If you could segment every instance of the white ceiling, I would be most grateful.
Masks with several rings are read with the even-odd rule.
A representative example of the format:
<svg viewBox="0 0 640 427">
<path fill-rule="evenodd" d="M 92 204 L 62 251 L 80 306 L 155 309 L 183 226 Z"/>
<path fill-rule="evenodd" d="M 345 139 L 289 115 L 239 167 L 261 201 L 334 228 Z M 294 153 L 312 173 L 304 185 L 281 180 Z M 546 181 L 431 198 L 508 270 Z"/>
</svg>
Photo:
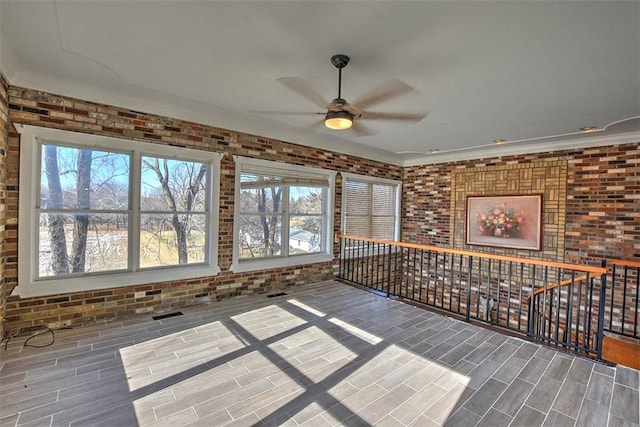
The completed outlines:
<svg viewBox="0 0 640 427">
<path fill-rule="evenodd" d="M 0 68 L 11 84 L 87 99 L 361 156 L 406 165 L 593 145 L 640 140 L 640 1 L 515 1 L 511 2 L 403 1 L 139 1 L 0 0 Z M 337 72 L 329 60 L 336 52 L 350 55 L 351 63 L 344 69 L 342 97 L 352 101 L 397 78 L 416 90 L 375 106 L 370 111 L 426 113 L 428 117 L 416 124 L 362 121 L 374 136 L 357 137 L 350 131 L 333 131 L 315 125 L 323 116 L 269 115 L 254 111 L 317 112 L 317 106 L 278 82 L 281 77 L 301 76 L 328 100 L 337 96 Z M 585 126 L 598 126 L 604 130 L 587 134 L 578 131 Z M 494 139 L 507 139 L 506 144 L 495 146 Z"/>
</svg>

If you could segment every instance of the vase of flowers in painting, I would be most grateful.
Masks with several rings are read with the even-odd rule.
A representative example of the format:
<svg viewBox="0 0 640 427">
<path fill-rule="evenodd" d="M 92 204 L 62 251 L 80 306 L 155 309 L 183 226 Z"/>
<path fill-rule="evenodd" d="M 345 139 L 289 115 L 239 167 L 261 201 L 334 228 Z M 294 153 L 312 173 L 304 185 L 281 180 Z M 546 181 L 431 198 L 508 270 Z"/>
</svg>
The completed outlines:
<svg viewBox="0 0 640 427">
<path fill-rule="evenodd" d="M 516 211 L 512 208 L 509 208 L 504 202 L 487 208 L 486 211 L 477 213 L 477 217 L 479 230 L 482 235 L 503 238 L 517 238 L 521 237 L 521 230 L 526 219 L 525 212 L 520 211 Z"/>
</svg>

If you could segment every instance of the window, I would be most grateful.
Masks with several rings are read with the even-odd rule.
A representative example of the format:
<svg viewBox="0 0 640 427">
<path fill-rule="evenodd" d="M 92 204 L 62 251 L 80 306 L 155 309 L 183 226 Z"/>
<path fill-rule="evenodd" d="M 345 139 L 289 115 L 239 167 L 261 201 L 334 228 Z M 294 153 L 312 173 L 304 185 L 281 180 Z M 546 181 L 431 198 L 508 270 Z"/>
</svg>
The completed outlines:
<svg viewBox="0 0 640 427">
<path fill-rule="evenodd" d="M 370 177 L 346 173 L 342 173 L 343 182 L 342 201 L 343 206 L 342 219 L 342 228 L 343 234 L 354 236 L 397 241 L 399 237 L 400 223 L 400 209 L 401 181 Z"/>
<path fill-rule="evenodd" d="M 232 271 L 247 271 L 327 261 L 332 260 L 333 196 L 334 192 L 335 172 L 314 168 L 247 158 L 236 156 L 236 182 L 234 226 L 234 246 Z"/>
<path fill-rule="evenodd" d="M 218 273 L 216 245 L 220 154 L 30 126 L 23 126 L 21 130 L 19 273 L 20 282 L 16 290 L 21 296 L 43 295 L 214 275 Z"/>
</svg>

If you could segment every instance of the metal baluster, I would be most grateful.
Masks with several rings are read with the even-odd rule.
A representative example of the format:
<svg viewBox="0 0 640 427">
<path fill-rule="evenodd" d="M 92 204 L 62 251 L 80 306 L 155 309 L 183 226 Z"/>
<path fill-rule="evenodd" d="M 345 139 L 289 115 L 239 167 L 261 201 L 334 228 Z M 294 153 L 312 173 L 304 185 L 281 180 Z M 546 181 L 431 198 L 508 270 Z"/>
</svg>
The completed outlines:
<svg viewBox="0 0 640 427">
<path fill-rule="evenodd" d="M 613 331 L 614 306 L 615 301 L 614 299 L 616 291 L 615 287 L 616 287 L 617 266 L 614 262 L 612 270 L 611 297 L 609 309 L 610 309 L 609 320 L 609 325 L 608 330 Z M 606 265 L 606 260 L 602 260 L 602 266 L 605 267 Z"/>
<path fill-rule="evenodd" d="M 494 304 L 496 315 L 495 324 L 500 325 L 500 299 L 501 293 L 502 271 L 502 260 L 498 260 L 498 269 L 497 288 L 497 292 L 496 296 L 495 305 Z"/>
<path fill-rule="evenodd" d="M 625 331 L 625 319 L 627 304 L 627 296 L 628 274 L 628 268 L 629 267 L 625 266 L 623 276 L 623 297 L 622 302 L 621 325 L 621 332 L 624 333 Z M 637 315 L 637 310 L 636 313 Z"/>
<path fill-rule="evenodd" d="M 581 322 L 580 324 L 581 311 L 581 307 L 580 309 L 581 304 L 583 291 L 582 292 L 583 287 L 581 286 L 579 287 L 578 288 L 578 297 L 577 302 L 578 300 L 577 309 L 576 330 L 575 346 L 577 347 L 579 346 L 580 328 Z M 585 291 L 588 284 L 588 282 L 586 282 Z"/>
<path fill-rule="evenodd" d="M 639 337 L 638 332 L 638 315 L 639 311 L 640 289 L 640 267 L 636 267 L 636 286 L 635 305 L 635 309 L 636 317 L 634 323 L 634 337 L 638 338 Z"/>
<path fill-rule="evenodd" d="M 343 244 L 344 238 L 340 238 L 339 243 L 339 252 L 340 256 L 339 265 L 339 272 L 338 277 L 344 279 L 344 266 L 345 258 L 343 251 Z"/>
<path fill-rule="evenodd" d="M 524 277 L 524 264 L 520 263 L 520 270 L 519 291 L 519 298 L 518 319 L 518 326 L 517 330 L 520 331 L 522 330 L 521 324 L 522 318 L 522 306 L 523 302 L 522 297 L 522 289 Z M 530 306 L 533 302 L 534 301 L 530 300 Z"/>
<path fill-rule="evenodd" d="M 606 289 L 606 274 L 601 274 L 601 282 L 599 304 L 598 322 L 597 341 L 597 358 L 601 360 L 602 358 L 602 350 L 604 331 L 604 316 Z M 590 277 L 587 275 L 587 279 Z"/>
<path fill-rule="evenodd" d="M 587 294 L 589 295 L 587 311 L 588 311 L 588 315 L 584 317 L 586 326 L 585 331 L 586 339 L 584 340 L 586 349 L 589 350 L 591 349 L 591 329 L 592 321 L 591 321 L 593 313 L 593 303 L 594 289 L 593 280 L 586 283 L 590 283 L 589 288 Z M 601 316 L 603 312 L 598 312 L 598 323 Z M 605 294 L 601 294 L 601 296 Z"/>
<path fill-rule="evenodd" d="M 429 296 L 431 284 L 431 257 L 432 251 L 428 251 L 427 272 L 427 283 L 425 300 L 428 305 L 429 303 Z"/>
<path fill-rule="evenodd" d="M 438 307 L 437 306 L 437 302 L 438 282 L 438 252 L 436 252 L 435 255 L 435 266 L 434 271 L 435 269 L 434 276 L 434 293 L 433 300 L 434 306 Z"/>
<path fill-rule="evenodd" d="M 470 317 L 471 295 L 471 283 L 472 277 L 473 261 L 473 257 L 469 255 L 468 260 L 468 273 L 467 288 L 466 311 L 466 313 L 465 318 L 468 323 L 470 321 Z"/>
<path fill-rule="evenodd" d="M 420 302 L 423 302 L 422 298 L 423 288 L 423 281 L 424 275 L 423 277 L 424 259 L 424 249 L 420 249 L 420 274 L 419 293 L 419 297 L 418 297 Z"/>
<path fill-rule="evenodd" d="M 376 244 L 374 247 L 375 255 L 375 268 L 376 272 L 375 273 L 376 277 L 375 281 L 376 285 L 376 289 L 383 290 L 383 288 L 380 282 L 380 244 Z"/>
<path fill-rule="evenodd" d="M 508 278 L 508 283 L 507 306 L 507 312 L 506 316 L 507 322 L 507 327 L 510 327 L 511 313 L 511 295 L 512 291 L 513 273 L 513 261 L 509 261 Z"/>
<path fill-rule="evenodd" d="M 568 292 L 567 301 L 567 318 L 565 332 L 565 336 L 563 342 L 567 344 L 571 344 L 571 334 L 573 326 L 572 327 L 573 313 L 575 284 L 572 284 L 569 288 Z M 575 275 L 575 272 L 571 273 Z M 576 328 L 576 333 L 578 332 Z M 572 278 L 573 281 L 573 275 Z"/>
<path fill-rule="evenodd" d="M 460 288 L 463 282 L 462 278 L 463 272 L 463 262 L 464 260 L 462 255 L 458 255 L 459 259 L 459 267 L 458 280 L 459 288 Z M 456 312 L 460 314 L 462 289 L 459 289 L 458 294 L 458 302 Z"/>
<path fill-rule="evenodd" d="M 449 273 L 450 277 L 449 286 L 449 311 L 452 311 L 453 294 L 454 270 L 454 254 L 450 254 L 450 269 Z"/>
</svg>

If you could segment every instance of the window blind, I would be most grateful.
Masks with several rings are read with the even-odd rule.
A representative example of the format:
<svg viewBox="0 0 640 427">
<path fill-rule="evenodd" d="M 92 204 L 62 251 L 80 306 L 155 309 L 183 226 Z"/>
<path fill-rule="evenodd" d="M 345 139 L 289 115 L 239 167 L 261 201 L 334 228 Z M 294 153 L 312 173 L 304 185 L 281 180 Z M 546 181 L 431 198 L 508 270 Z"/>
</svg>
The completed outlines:
<svg viewBox="0 0 640 427">
<path fill-rule="evenodd" d="M 399 184 L 395 184 L 363 180 L 351 177 L 346 177 L 344 182 L 343 191 L 344 218 L 343 229 L 345 234 L 363 237 L 387 240 L 395 240 L 397 225 L 397 190 Z"/>
</svg>

